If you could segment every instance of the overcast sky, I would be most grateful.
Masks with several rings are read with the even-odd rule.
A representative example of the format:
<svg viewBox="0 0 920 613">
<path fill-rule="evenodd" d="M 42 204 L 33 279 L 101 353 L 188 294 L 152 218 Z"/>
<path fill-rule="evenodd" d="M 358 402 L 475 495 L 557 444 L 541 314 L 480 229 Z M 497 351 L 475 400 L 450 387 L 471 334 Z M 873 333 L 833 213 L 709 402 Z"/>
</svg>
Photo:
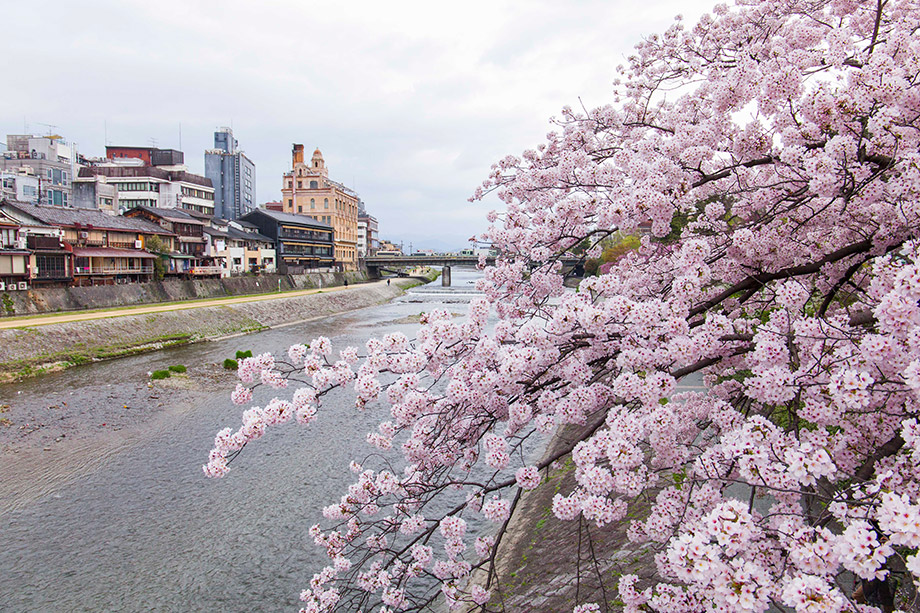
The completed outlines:
<svg viewBox="0 0 920 613">
<path fill-rule="evenodd" d="M 190 171 L 203 174 L 203 150 L 213 146 L 213 131 L 230 124 L 242 148 L 257 167 L 258 203 L 280 199 L 281 174 L 291 168 L 291 143 L 303 143 L 308 155 L 319 146 L 333 179 L 355 188 L 379 223 L 381 236 L 415 248 L 458 248 L 486 227 L 485 212 L 500 205 L 497 201 L 472 204 L 466 201 L 497 159 L 537 145 L 550 128 L 549 120 L 565 105 L 593 107 L 608 102 L 614 71 L 643 36 L 664 30 L 680 12 L 691 25 L 715 0 L 637 2 L 633 0 L 412 2 L 279 0 L 142 0 L 53 0 L 42 2 L 6 2 L 0 45 L 4 62 L 0 123 L 3 133 L 56 133 L 75 143 L 85 156 L 102 156 L 105 144 L 181 148 Z"/>
</svg>

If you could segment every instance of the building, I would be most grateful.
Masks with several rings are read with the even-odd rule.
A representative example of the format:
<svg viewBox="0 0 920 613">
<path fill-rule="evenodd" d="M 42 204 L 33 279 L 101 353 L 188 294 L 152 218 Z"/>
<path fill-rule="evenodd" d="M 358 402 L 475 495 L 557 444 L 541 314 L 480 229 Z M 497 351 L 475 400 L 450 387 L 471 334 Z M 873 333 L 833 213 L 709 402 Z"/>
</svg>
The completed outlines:
<svg viewBox="0 0 920 613">
<path fill-rule="evenodd" d="M 117 214 L 118 194 L 117 183 L 109 182 L 105 175 L 82 176 L 81 172 L 73 181 L 73 206 L 78 208 L 95 209 L 104 211 L 113 215 Z"/>
<path fill-rule="evenodd" d="M 169 275 L 177 275 L 191 277 L 220 276 L 222 267 L 206 254 L 206 240 L 204 232 L 207 223 L 181 209 L 169 209 L 143 206 L 130 209 L 124 213 L 124 218 L 146 220 L 157 225 L 174 236 L 172 249 L 168 254 L 168 266 L 165 273 Z"/>
<path fill-rule="evenodd" d="M 240 221 L 249 223 L 258 228 L 259 233 L 271 239 L 274 243 L 277 256 L 276 260 L 278 269 L 282 274 L 295 274 L 310 269 L 331 268 L 335 266 L 334 247 L 335 249 L 334 230 L 330 225 L 303 215 L 296 215 L 259 208 L 243 216 Z"/>
<path fill-rule="evenodd" d="M 335 236 L 335 264 L 341 270 L 352 271 L 358 268 L 357 232 L 359 198 L 357 193 L 341 184 L 329 179 L 322 154 L 319 149 L 315 150 L 309 164 L 304 162 L 303 145 L 294 143 L 292 154 L 292 170 L 283 174 L 282 203 L 285 213 L 292 215 L 304 215 L 333 228 Z"/>
<path fill-rule="evenodd" d="M 12 172 L 18 174 L 28 174 L 37 178 L 37 203 L 58 206 L 72 206 L 72 192 L 71 181 L 75 174 L 76 155 L 74 149 L 61 136 L 7 135 L 7 150 L 0 158 L 0 172 Z"/>
<path fill-rule="evenodd" d="M 382 239 L 379 242 L 378 252 L 380 251 L 384 251 L 392 253 L 395 252 L 402 254 L 402 243 L 397 244 L 397 243 Z"/>
<path fill-rule="evenodd" d="M 205 228 L 205 234 L 209 239 L 211 251 L 223 264 L 222 276 L 226 276 L 262 272 L 271 273 L 276 271 L 276 253 L 274 240 L 259 233 L 258 228 L 252 224 L 241 220 L 229 221 L 215 218 L 211 226 Z"/>
<path fill-rule="evenodd" d="M 20 168 L 0 171 L 0 198 L 5 198 L 25 202 L 34 203 L 38 203 L 39 180 L 30 167 Z"/>
<path fill-rule="evenodd" d="M 215 190 L 215 216 L 225 219 L 237 219 L 255 208 L 256 174 L 254 163 L 239 149 L 238 142 L 234 137 L 231 129 L 224 127 L 214 133 L 214 148 L 205 151 L 205 176 L 210 179 Z"/>
<path fill-rule="evenodd" d="M 172 250 L 175 237 L 173 233 L 147 220 L 126 218 L 91 209 L 39 206 L 26 203 L 3 201 L 0 205 L 0 210 L 21 225 L 20 232 L 26 230 L 26 247 L 30 252 L 30 279 L 33 284 L 56 285 L 99 285 L 153 280 L 155 256 L 144 249 L 148 241 L 155 235 L 160 243 Z"/>
<path fill-rule="evenodd" d="M 11 217 L 0 211 L 0 291 L 4 292 L 17 290 L 25 290 L 29 288 L 29 264 L 31 254 L 26 247 L 27 240 L 25 234 L 21 232 L 21 224 Z"/>
<path fill-rule="evenodd" d="M 359 257 L 364 258 L 374 256 L 379 248 L 379 240 L 378 223 L 376 218 L 362 211 L 358 217 L 358 232 L 357 247 Z"/>
<path fill-rule="evenodd" d="M 209 215 L 214 215 L 214 189 L 210 180 L 205 177 L 187 172 L 184 166 L 175 166 L 165 167 L 146 165 L 138 158 L 126 158 L 107 163 L 102 163 L 84 167 L 80 169 L 77 181 L 92 180 L 96 177 L 105 177 L 108 184 L 114 185 L 117 190 L 117 210 L 123 212 L 140 206 L 190 210 Z"/>
<path fill-rule="evenodd" d="M 141 159 L 147 166 L 184 166 L 184 153 L 180 151 L 171 149 L 161 149 L 153 147 L 140 147 L 106 146 L 106 158 L 110 160 Z"/>
</svg>

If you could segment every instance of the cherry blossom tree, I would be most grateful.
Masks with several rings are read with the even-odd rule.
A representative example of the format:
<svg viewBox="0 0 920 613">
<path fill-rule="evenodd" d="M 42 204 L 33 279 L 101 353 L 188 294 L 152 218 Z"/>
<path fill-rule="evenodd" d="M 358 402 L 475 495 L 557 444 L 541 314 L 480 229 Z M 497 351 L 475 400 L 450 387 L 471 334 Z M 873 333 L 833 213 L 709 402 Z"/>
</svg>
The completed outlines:
<svg viewBox="0 0 920 613">
<path fill-rule="evenodd" d="M 914 0 L 746 0 L 731 8 L 721 5 L 691 28 L 678 19 L 667 32 L 641 42 L 616 81 L 612 105 L 590 110 L 565 109 L 543 145 L 499 162 L 475 197 L 495 192 L 506 205 L 483 238 L 502 252 L 496 266 L 484 268 L 484 299 L 474 301 L 464 322 L 438 311 L 427 314 L 415 339 L 394 333 L 334 355 L 328 338 L 291 348 L 284 362 L 265 355 L 241 361 L 234 402 L 247 405 L 257 384 L 296 390 L 244 413 L 242 428 L 220 432 L 205 473 L 219 477 L 247 443 L 282 421 L 317 419 L 325 396 L 337 387 L 353 390 L 358 408 L 386 412 L 367 442 L 391 458 L 378 466 L 354 466 L 356 482 L 323 512 L 329 524 L 310 531 L 331 560 L 303 593 L 304 611 L 426 609 L 441 597 L 450 605 L 492 609 L 490 571 L 521 493 L 540 487 L 553 460 L 572 458 L 576 486 L 555 496 L 552 510 L 558 521 L 621 522 L 638 501 L 651 501 L 650 511 L 630 523 L 628 539 L 655 544 L 656 581 L 647 585 L 628 575 L 616 586 L 627 611 L 872 611 L 915 608 L 920 567 L 920 250 L 920 5 Z M 575 292 L 563 287 L 562 261 L 587 239 L 593 258 L 608 235 L 636 233 L 651 221 L 651 233 L 604 274 L 583 280 Z M 535 463 L 530 452 L 540 436 L 577 427 L 582 439 Z M 576 612 L 611 610 L 612 602 L 584 603 Z M 689 392 L 679 386 L 688 377 L 702 382 Z M 468 581 L 478 568 L 487 580 Z"/>
</svg>

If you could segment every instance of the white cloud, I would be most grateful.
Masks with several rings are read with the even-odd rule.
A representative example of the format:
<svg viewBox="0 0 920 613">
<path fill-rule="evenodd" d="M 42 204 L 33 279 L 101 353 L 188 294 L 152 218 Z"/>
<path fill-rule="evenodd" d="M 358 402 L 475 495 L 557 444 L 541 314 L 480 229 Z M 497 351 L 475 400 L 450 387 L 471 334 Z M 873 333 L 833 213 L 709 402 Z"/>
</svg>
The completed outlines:
<svg viewBox="0 0 920 613">
<path fill-rule="evenodd" d="M 312 0 L 263 1 L 111 0 L 83 3 L 59 0 L 40 3 L 16 3 L 4 8 L 5 31 L 0 39 L 5 83 L 15 85 L 0 98 L 0 128 L 9 133 L 46 131 L 46 122 L 90 155 L 102 155 L 105 142 L 178 147 L 180 130 L 187 163 L 193 171 L 203 171 L 203 150 L 211 146 L 213 129 L 231 123 L 242 146 L 257 165 L 259 201 L 279 199 L 282 172 L 289 167 L 292 142 L 322 148 L 333 178 L 356 186 L 386 237 L 413 236 L 418 249 L 425 236 L 460 245 L 485 227 L 484 213 L 496 203 L 473 205 L 466 200 L 498 158 L 538 144 L 550 128 L 547 120 L 566 104 L 594 106 L 605 102 L 615 70 L 642 35 L 663 30 L 680 10 L 692 22 L 712 1 L 638 3 L 619 0 L 589 0 L 563 3 L 539 0 L 439 2 L 320 2 Z"/>
</svg>

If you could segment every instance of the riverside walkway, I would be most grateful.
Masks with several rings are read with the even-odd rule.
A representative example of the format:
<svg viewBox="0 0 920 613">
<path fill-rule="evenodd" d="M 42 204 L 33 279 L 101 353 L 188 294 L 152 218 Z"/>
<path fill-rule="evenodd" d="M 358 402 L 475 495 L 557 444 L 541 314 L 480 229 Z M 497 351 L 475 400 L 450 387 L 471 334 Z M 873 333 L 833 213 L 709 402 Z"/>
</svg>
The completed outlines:
<svg viewBox="0 0 920 613">
<path fill-rule="evenodd" d="M 22 316 L 0 319 L 0 329 L 23 328 L 62 323 L 93 320 L 126 316 L 182 310 L 263 301 L 314 294 L 348 290 L 355 287 L 386 283 L 386 279 L 373 282 L 349 286 L 338 286 L 231 297 L 214 298 L 155 304 L 108 308 L 96 310 L 27 316 Z"/>
</svg>

